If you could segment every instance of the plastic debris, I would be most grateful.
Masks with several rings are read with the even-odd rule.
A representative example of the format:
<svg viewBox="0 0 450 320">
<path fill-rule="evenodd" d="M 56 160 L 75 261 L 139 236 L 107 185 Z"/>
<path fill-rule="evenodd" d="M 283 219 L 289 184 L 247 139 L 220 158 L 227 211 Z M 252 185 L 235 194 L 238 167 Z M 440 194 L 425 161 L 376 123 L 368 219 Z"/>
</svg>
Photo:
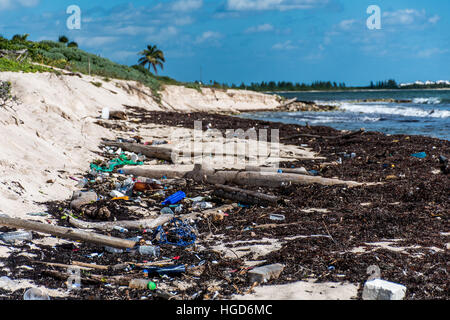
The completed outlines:
<svg viewBox="0 0 450 320">
<path fill-rule="evenodd" d="M 50 300 L 50 298 L 47 293 L 46 293 L 42 290 L 38 288 L 30 288 L 24 293 L 23 298 L 25 300 Z"/>
<path fill-rule="evenodd" d="M 156 283 L 153 282 L 145 279 L 132 279 L 129 283 L 129 288 L 136 289 L 143 289 L 156 290 L 157 286 Z"/>
<path fill-rule="evenodd" d="M 285 216 L 281 214 L 272 214 L 268 217 L 272 220 L 279 221 L 283 221 L 285 220 Z"/>
<path fill-rule="evenodd" d="M 1 278 L 0 276 L 0 288 L 4 290 L 14 291 L 17 285 L 17 283 L 13 280 L 6 276 L 2 276 Z"/>
<path fill-rule="evenodd" d="M 416 158 L 423 159 L 427 157 L 427 154 L 424 152 L 421 152 L 417 153 L 411 154 L 411 156 Z"/>
<path fill-rule="evenodd" d="M 179 202 L 185 198 L 186 196 L 186 195 L 183 191 L 179 191 L 177 192 L 166 199 L 162 202 L 162 205 L 173 204 L 175 204 Z"/>
<path fill-rule="evenodd" d="M 96 171 L 99 172 L 113 172 L 115 168 L 115 167 L 119 166 L 128 165 L 143 165 L 143 161 L 132 161 L 132 160 L 128 158 L 126 154 L 122 153 L 118 158 L 110 160 L 108 164 L 110 166 L 106 167 L 102 167 L 92 163 L 90 166 L 91 169 Z"/>
<path fill-rule="evenodd" d="M 16 241 L 23 241 L 28 240 L 28 241 L 32 240 L 32 234 L 31 232 L 23 231 L 15 231 L 17 232 L 12 232 L 4 233 L 0 234 L 0 240 L 1 240 L 7 243 L 13 243 Z"/>
<path fill-rule="evenodd" d="M 159 211 L 161 212 L 159 213 L 164 214 L 171 214 L 173 215 L 174 213 L 172 209 L 168 207 L 165 207 Z"/>
<path fill-rule="evenodd" d="M 142 255 L 146 256 L 150 256 L 159 257 L 160 255 L 160 247 L 156 246 L 139 246 L 138 248 L 138 252 Z"/>
<path fill-rule="evenodd" d="M 170 223 L 175 227 L 170 230 L 171 231 L 166 233 L 161 225 L 154 231 L 154 238 L 158 240 L 160 244 L 169 244 L 178 246 L 182 247 L 186 247 L 194 244 L 196 240 L 196 236 L 193 228 L 183 222 L 179 219 L 175 218 Z M 173 242 L 168 240 L 168 233 L 172 237 L 178 238 L 178 242 Z"/>
</svg>

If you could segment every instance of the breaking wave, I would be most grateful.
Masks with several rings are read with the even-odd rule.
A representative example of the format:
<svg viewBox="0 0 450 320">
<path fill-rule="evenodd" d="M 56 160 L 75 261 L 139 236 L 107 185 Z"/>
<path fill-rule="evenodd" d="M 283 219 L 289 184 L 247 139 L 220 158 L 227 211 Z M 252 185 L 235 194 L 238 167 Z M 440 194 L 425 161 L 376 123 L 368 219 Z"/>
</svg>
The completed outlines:
<svg viewBox="0 0 450 320">
<path fill-rule="evenodd" d="M 358 104 L 342 103 L 340 106 L 341 109 L 346 111 L 358 113 L 374 114 L 396 115 L 409 117 L 432 118 L 446 118 L 450 117 L 450 110 L 440 109 L 423 109 L 414 107 L 398 106 L 391 106 L 387 104 L 384 105 L 380 104 L 363 104 L 365 105 Z"/>
</svg>

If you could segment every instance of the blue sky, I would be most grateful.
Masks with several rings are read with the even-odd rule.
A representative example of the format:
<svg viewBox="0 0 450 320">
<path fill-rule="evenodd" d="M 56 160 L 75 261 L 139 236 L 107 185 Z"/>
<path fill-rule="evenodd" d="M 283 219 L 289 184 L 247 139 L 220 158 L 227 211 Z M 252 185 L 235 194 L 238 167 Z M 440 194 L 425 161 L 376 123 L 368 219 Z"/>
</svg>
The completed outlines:
<svg viewBox="0 0 450 320">
<path fill-rule="evenodd" d="M 450 1 L 444 0 L 195 0 L 137 0 L 133 1 L 117 0 L 106 1 L 92 0 L 0 0 L 0 34 L 7 37 L 20 33 L 29 33 L 31 40 L 55 39 L 63 34 L 78 42 L 81 48 L 124 64 L 136 64 L 138 54 L 147 44 L 155 44 L 165 52 L 167 62 L 160 74 L 167 75 L 182 81 L 199 80 L 201 71 L 203 81 L 216 80 L 220 82 L 235 83 L 273 80 L 278 81 L 311 82 L 317 80 L 327 80 L 345 82 L 349 85 L 367 85 L 371 80 L 378 81 L 393 78 L 401 82 L 408 82 L 416 80 L 446 80 L 450 78 Z M 68 16 L 66 10 L 69 5 L 78 5 L 81 9 L 82 22 L 80 30 L 67 30 L 66 23 Z M 370 15 L 366 11 L 369 5 L 378 5 L 381 10 L 381 30 L 369 30 L 365 24 Z"/>
</svg>

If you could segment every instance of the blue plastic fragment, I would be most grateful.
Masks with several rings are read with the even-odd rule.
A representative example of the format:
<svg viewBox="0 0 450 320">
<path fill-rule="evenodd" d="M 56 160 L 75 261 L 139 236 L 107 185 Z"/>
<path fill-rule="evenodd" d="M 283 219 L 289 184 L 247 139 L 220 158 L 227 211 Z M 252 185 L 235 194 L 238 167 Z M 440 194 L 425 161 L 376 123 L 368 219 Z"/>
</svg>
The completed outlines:
<svg viewBox="0 0 450 320">
<path fill-rule="evenodd" d="M 309 170 L 308 172 L 310 175 L 317 176 L 319 175 L 319 172 L 315 170 Z"/>
<path fill-rule="evenodd" d="M 186 195 L 183 191 L 179 191 L 177 192 L 166 199 L 162 202 L 162 205 L 172 204 L 172 205 L 177 203 L 182 200 L 186 197 Z"/>
<path fill-rule="evenodd" d="M 418 152 L 420 153 L 411 154 L 412 157 L 417 157 L 415 158 L 423 159 L 427 157 L 427 154 L 424 152 Z"/>
</svg>

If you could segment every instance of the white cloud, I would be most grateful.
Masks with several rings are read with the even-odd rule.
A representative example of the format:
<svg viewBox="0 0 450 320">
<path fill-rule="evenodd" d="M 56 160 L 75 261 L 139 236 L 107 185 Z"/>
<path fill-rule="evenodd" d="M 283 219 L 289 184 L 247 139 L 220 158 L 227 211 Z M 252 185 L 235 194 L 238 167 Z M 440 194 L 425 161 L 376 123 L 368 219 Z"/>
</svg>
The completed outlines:
<svg viewBox="0 0 450 320">
<path fill-rule="evenodd" d="M 227 6 L 228 10 L 236 11 L 257 10 L 281 10 L 279 11 L 298 9 L 309 9 L 313 8 L 327 4 L 330 0 L 227 0 Z"/>
<path fill-rule="evenodd" d="M 260 25 L 251 27 L 245 30 L 245 33 L 251 33 L 266 32 L 273 31 L 274 29 L 274 27 L 270 24 L 266 24 L 268 23 Z"/>
<path fill-rule="evenodd" d="M 201 35 L 197 37 L 195 42 L 198 44 L 204 43 L 204 42 L 212 40 L 217 40 L 221 38 L 222 36 L 222 34 L 218 32 L 210 31 L 206 31 Z"/>
<path fill-rule="evenodd" d="M 417 55 L 420 58 L 429 58 L 435 55 L 443 54 L 449 52 L 450 50 L 437 48 L 427 48 L 429 49 L 424 49 L 418 52 Z"/>
<path fill-rule="evenodd" d="M 285 51 L 288 50 L 292 50 L 298 48 L 298 47 L 293 44 L 291 40 L 288 40 L 286 41 L 274 44 L 272 47 L 272 49 L 277 50 L 281 50 Z"/>
<path fill-rule="evenodd" d="M 349 20 L 344 20 L 339 23 L 339 28 L 343 30 L 348 30 L 352 28 L 352 26 L 356 24 L 357 22 L 357 20 L 351 19 Z"/>
<path fill-rule="evenodd" d="M 200 9 L 203 5 L 203 0 L 178 0 L 171 5 L 171 9 L 174 11 L 190 11 Z"/>
<path fill-rule="evenodd" d="M 383 17 L 382 22 L 384 24 L 394 26 L 422 26 L 430 23 L 434 24 L 441 18 L 437 15 L 430 17 L 428 16 L 425 10 L 407 9 L 402 9 L 396 11 L 388 12 L 384 12 L 382 16 Z"/>
<path fill-rule="evenodd" d="M 41 0 L 15 0 L 17 1 L 9 0 L 0 0 L 0 10 L 14 8 L 14 5 L 18 5 L 17 4 L 24 7 L 32 7 L 36 6 L 39 2 Z"/>
</svg>

